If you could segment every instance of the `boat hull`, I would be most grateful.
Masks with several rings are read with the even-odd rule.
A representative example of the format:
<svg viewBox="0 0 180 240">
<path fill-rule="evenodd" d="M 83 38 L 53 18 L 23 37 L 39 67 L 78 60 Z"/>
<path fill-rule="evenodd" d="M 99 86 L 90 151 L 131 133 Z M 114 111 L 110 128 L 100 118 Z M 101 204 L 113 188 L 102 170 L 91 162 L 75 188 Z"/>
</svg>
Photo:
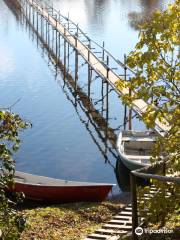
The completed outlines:
<svg viewBox="0 0 180 240">
<path fill-rule="evenodd" d="M 135 161 L 129 161 L 131 160 L 124 158 L 119 152 L 120 159 L 127 168 L 132 171 L 135 170 L 142 168 L 148 165 L 145 164 L 142 164 Z"/>
<path fill-rule="evenodd" d="M 14 192 L 22 192 L 25 194 L 25 198 L 38 201 L 48 202 L 59 203 L 80 202 L 97 202 L 105 200 L 108 194 L 112 187 L 112 186 L 109 185 L 105 186 L 75 186 L 69 187 L 47 186 L 29 185 L 27 184 L 25 185 L 21 183 L 15 183 L 15 187 L 11 190 Z"/>
<path fill-rule="evenodd" d="M 105 200 L 109 192 L 112 188 L 114 184 L 102 183 L 80 182 L 57 179 L 48 177 L 35 175 L 27 173 L 16 171 L 15 174 L 15 185 L 7 191 L 14 192 L 23 192 L 26 199 L 29 199 L 38 201 L 58 203 L 79 202 L 96 202 Z"/>
</svg>

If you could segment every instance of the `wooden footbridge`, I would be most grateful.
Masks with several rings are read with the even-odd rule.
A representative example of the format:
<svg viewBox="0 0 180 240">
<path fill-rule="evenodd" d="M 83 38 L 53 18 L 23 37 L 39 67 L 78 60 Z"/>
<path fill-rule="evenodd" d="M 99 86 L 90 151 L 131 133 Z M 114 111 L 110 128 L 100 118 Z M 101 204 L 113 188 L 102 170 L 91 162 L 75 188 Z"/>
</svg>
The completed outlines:
<svg viewBox="0 0 180 240">
<path fill-rule="evenodd" d="M 75 79 L 79 78 L 78 77 L 78 59 L 80 55 L 88 66 L 87 74 L 88 78 L 88 83 L 91 83 L 92 71 L 95 71 L 99 77 L 108 82 L 111 86 L 117 93 L 120 96 L 124 95 L 129 94 L 130 90 L 123 86 L 125 81 L 127 81 L 127 76 L 131 76 L 136 74 L 124 64 L 114 57 L 104 48 L 104 42 L 102 47 L 87 36 L 79 27 L 79 26 L 69 19 L 69 15 L 68 17 L 63 16 L 61 13 L 56 11 L 53 7 L 48 5 L 41 1 L 37 0 L 16 0 L 22 10 L 31 23 L 35 26 L 37 31 L 40 32 L 45 37 L 47 45 L 54 44 L 57 59 L 58 60 L 62 51 L 62 47 L 63 45 L 64 67 L 64 77 L 66 77 L 66 74 L 70 71 L 69 67 L 70 57 L 70 48 L 72 48 L 75 53 L 75 65 Z M 143 99 L 137 99 L 132 102 L 132 107 L 135 112 L 140 116 L 146 112 L 148 105 Z M 165 134 L 170 128 L 169 124 L 164 120 L 163 123 L 156 119 L 155 124 L 155 128 L 161 135 Z M 118 82 L 122 83 L 122 87 L 118 89 L 116 85 Z M 90 90 L 88 87 L 88 94 Z"/>
</svg>

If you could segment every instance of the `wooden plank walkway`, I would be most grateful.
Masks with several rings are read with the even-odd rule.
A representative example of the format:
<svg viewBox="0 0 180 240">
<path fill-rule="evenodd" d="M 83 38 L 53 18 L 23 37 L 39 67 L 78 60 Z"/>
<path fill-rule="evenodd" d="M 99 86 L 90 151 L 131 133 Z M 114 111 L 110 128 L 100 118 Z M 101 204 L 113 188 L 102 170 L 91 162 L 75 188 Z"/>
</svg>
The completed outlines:
<svg viewBox="0 0 180 240">
<path fill-rule="evenodd" d="M 59 21 L 44 8 L 37 3 L 36 1 L 32 0 L 26 0 L 32 7 L 54 27 L 66 40 L 70 45 L 78 51 L 78 52 L 85 60 L 98 75 L 104 79 L 106 79 L 109 83 L 120 96 L 122 95 L 129 94 L 129 89 L 125 87 L 123 87 L 120 89 L 116 87 L 117 82 L 121 82 L 123 86 L 124 80 L 117 75 L 108 65 L 103 62 L 93 53 L 91 49 L 82 42 L 81 41 L 76 35 L 72 35 L 71 33 L 65 25 Z M 140 99 L 137 99 L 132 102 L 132 106 L 133 110 L 139 114 L 140 116 L 147 111 L 148 105 L 144 100 Z M 164 134 L 170 129 L 170 126 L 165 119 L 163 119 L 163 123 L 158 120 L 160 119 L 156 119 L 155 122 L 155 127 L 158 132 L 163 135 Z M 133 95 L 133 91 L 131 94 Z"/>
</svg>

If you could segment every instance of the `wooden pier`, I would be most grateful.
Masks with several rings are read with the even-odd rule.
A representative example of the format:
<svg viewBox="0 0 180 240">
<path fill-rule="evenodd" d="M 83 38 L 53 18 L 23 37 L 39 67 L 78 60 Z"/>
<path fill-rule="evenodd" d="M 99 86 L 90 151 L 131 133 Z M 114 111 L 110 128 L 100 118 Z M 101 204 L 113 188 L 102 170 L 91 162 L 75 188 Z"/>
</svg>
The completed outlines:
<svg viewBox="0 0 180 240">
<path fill-rule="evenodd" d="M 36 26 L 37 31 L 41 31 L 41 33 L 45 36 L 47 44 L 55 44 L 55 48 L 57 59 L 61 53 L 60 52 L 61 48 L 60 47 L 61 43 L 63 45 L 64 65 L 64 78 L 69 70 L 69 64 L 70 60 L 69 58 L 70 48 L 72 48 L 75 54 L 75 78 L 78 79 L 78 65 L 79 55 L 83 58 L 85 62 L 88 66 L 87 74 L 88 78 L 88 83 L 92 82 L 91 75 L 94 70 L 103 81 L 107 81 L 117 93 L 120 96 L 128 94 L 131 90 L 123 86 L 127 78 L 128 74 L 132 76 L 135 73 L 124 64 L 117 59 L 115 59 L 104 47 L 104 42 L 102 47 L 101 46 L 88 37 L 79 27 L 79 26 L 70 20 L 69 17 L 64 16 L 58 12 L 51 6 L 44 4 L 40 1 L 36 0 L 16 0 L 19 2 L 22 9 L 27 18 L 32 22 L 33 26 Z M 135 112 L 140 116 L 147 111 L 148 105 L 143 99 L 137 99 L 132 102 L 132 107 Z M 155 124 L 155 128 L 162 136 L 170 129 L 170 125 L 165 121 L 167 120 L 160 121 L 156 118 Z M 123 83 L 121 89 L 116 87 L 117 82 Z M 52 29 L 52 33 L 50 35 L 50 25 Z M 89 94 L 91 89 L 88 89 Z M 133 92 L 130 93 L 133 95 Z M 108 90 L 108 84 L 107 87 Z"/>
</svg>

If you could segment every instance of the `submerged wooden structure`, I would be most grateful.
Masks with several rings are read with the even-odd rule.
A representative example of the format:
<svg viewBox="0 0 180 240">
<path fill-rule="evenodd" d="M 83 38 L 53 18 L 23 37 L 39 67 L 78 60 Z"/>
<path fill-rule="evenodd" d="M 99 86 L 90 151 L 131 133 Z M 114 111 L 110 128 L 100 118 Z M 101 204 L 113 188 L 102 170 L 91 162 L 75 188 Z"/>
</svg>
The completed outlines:
<svg viewBox="0 0 180 240">
<path fill-rule="evenodd" d="M 107 94 L 109 90 L 109 85 L 116 91 L 119 96 L 129 94 L 130 89 L 123 87 L 123 83 L 127 81 L 127 77 L 136 74 L 124 64 L 114 57 L 105 49 L 104 44 L 101 46 L 91 39 L 79 28 L 78 24 L 76 24 L 67 17 L 63 16 L 61 13 L 56 11 L 53 7 L 38 0 L 16 0 L 27 18 L 46 41 L 46 45 L 51 45 L 55 51 L 57 62 L 63 60 L 64 70 L 64 78 L 70 71 L 70 63 L 73 58 L 69 56 L 74 52 L 74 56 L 75 80 L 78 81 L 79 59 L 80 55 L 84 60 L 88 67 L 87 69 L 88 83 L 88 96 L 90 96 L 90 84 L 92 80 L 92 71 L 95 71 L 100 78 L 108 83 L 106 87 Z M 132 102 L 132 109 L 140 116 L 145 113 L 148 107 L 148 103 L 141 99 L 137 99 Z M 157 118 L 155 124 L 155 128 L 162 136 L 170 129 L 170 125 L 165 120 L 160 122 Z M 117 82 L 122 83 L 122 87 L 117 89 Z M 62 55 L 63 59 L 61 59 Z"/>
</svg>

